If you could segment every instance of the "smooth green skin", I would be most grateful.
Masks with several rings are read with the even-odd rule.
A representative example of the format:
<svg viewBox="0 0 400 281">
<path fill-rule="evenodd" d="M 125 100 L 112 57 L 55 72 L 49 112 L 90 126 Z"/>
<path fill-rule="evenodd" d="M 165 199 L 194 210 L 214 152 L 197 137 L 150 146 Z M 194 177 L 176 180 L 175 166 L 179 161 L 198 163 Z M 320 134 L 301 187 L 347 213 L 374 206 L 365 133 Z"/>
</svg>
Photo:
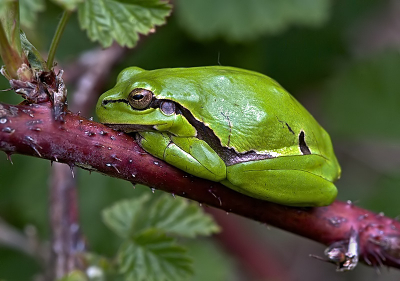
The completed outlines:
<svg viewBox="0 0 400 281">
<path fill-rule="evenodd" d="M 291 206 L 321 206 L 328 205 L 336 198 L 337 190 L 333 182 L 340 177 L 340 168 L 334 153 L 329 135 L 325 131 L 300 103 L 299 103 L 274 80 L 262 74 L 232 67 L 212 66 L 208 67 L 162 69 L 149 71 L 134 67 L 123 70 L 118 77 L 115 87 L 103 94 L 97 103 L 97 114 L 101 122 L 111 125 L 123 124 L 118 129 L 130 132 L 129 124 L 152 125 L 154 129 L 140 132 L 141 137 L 139 143 L 149 153 L 193 175 L 221 183 L 241 193 L 260 199 Z M 219 140 L 221 146 L 230 148 L 240 155 L 250 151 L 270 155 L 271 159 L 255 160 L 229 165 L 211 148 L 207 139 L 199 140 L 196 128 L 181 114 L 166 115 L 158 108 L 150 108 L 143 110 L 135 110 L 128 104 L 123 102 L 101 103 L 105 101 L 126 99 L 134 88 L 142 88 L 152 91 L 156 98 L 175 102 L 188 110 L 194 118 L 212 130 Z M 304 131 L 304 140 L 312 154 L 302 154 L 299 145 L 299 134 Z"/>
</svg>

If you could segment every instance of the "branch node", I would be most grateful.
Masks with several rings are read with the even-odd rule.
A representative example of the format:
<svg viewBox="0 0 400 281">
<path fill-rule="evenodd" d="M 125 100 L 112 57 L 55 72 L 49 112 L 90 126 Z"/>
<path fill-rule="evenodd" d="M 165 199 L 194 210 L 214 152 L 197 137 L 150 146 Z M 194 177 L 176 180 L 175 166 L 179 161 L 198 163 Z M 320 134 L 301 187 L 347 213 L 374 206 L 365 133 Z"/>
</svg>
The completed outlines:
<svg viewBox="0 0 400 281">
<path fill-rule="evenodd" d="M 359 236 L 357 231 L 355 231 L 353 227 L 351 227 L 349 239 L 347 241 L 343 240 L 335 242 L 328 247 L 324 252 L 326 258 L 321 257 L 314 255 L 310 255 L 310 256 L 319 260 L 335 264 L 338 272 L 350 271 L 354 269 L 358 263 L 359 257 Z"/>
</svg>

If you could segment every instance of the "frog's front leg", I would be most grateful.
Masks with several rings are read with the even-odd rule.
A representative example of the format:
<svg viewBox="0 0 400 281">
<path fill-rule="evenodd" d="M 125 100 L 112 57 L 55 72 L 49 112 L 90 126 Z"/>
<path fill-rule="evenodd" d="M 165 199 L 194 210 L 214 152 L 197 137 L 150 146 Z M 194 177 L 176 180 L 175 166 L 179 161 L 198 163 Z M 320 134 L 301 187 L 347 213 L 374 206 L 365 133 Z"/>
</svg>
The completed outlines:
<svg viewBox="0 0 400 281">
<path fill-rule="evenodd" d="M 177 137 L 166 133 L 152 132 L 140 132 L 139 135 L 138 140 L 143 149 L 156 157 L 161 159 L 174 166 L 186 172 L 199 177 L 214 181 L 220 181 L 226 178 L 226 166 L 223 161 L 207 143 L 194 137 Z"/>
</svg>

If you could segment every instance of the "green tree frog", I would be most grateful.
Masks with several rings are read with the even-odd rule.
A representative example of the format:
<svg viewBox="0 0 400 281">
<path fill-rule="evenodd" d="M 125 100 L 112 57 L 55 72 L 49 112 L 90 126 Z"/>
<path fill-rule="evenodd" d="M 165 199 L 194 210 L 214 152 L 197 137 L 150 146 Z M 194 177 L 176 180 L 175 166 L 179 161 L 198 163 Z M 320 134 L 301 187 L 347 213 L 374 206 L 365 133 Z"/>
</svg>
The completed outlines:
<svg viewBox="0 0 400 281">
<path fill-rule="evenodd" d="M 147 71 L 137 67 L 129 67 L 119 74 L 115 87 L 103 94 L 99 99 L 96 110 L 100 121 L 116 129 L 129 133 L 134 132 L 141 147 L 149 153 L 190 174 L 213 181 L 218 182 L 243 194 L 256 198 L 290 206 L 321 206 L 328 205 L 336 198 L 337 190 L 333 182 L 339 178 L 341 170 L 334 153 L 330 137 L 305 108 L 275 81 L 267 76 L 256 72 L 232 67 L 216 66 L 204 67 L 162 69 Z"/>
</svg>

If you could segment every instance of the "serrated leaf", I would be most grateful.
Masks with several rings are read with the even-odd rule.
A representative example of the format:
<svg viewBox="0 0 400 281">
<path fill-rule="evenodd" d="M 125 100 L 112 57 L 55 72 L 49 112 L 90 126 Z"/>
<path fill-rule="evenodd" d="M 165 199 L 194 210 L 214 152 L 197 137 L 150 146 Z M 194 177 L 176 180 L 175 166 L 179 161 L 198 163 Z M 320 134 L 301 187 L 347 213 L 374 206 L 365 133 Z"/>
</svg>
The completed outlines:
<svg viewBox="0 0 400 281">
<path fill-rule="evenodd" d="M 106 0 L 87 0 L 79 6 L 78 11 L 79 21 L 82 29 L 86 29 L 89 37 L 93 41 L 99 41 L 103 47 L 109 47 L 114 40 L 122 46 L 126 46 L 131 48 L 136 45 L 139 37 L 138 34 L 148 34 L 157 25 L 165 24 L 165 18 L 170 14 L 171 6 L 165 2 L 160 0 L 132 0 L 128 1 Z"/>
<path fill-rule="evenodd" d="M 65 9 L 70 11 L 74 11 L 77 8 L 78 4 L 82 3 L 85 0 L 51 0 L 55 3 L 59 5 Z"/>
<path fill-rule="evenodd" d="M 19 0 L 20 13 L 20 17 L 21 25 L 28 28 L 33 28 L 37 20 L 38 14 L 40 12 L 44 11 L 45 7 L 45 4 L 44 0 Z"/>
<path fill-rule="evenodd" d="M 330 0 L 309 0 L 305 1 L 291 0 L 214 0 L 176 0 L 177 16 L 182 26 L 192 35 L 200 39 L 208 39 L 218 37 L 222 37 L 231 41 L 245 41 L 250 39 L 254 39 L 258 36 L 266 34 L 273 34 L 282 31 L 291 25 L 303 25 L 316 26 L 320 25 L 326 21 L 328 17 L 330 9 Z"/>
<path fill-rule="evenodd" d="M 125 242 L 121 247 L 118 254 L 118 259 L 120 266 L 120 271 L 125 277 L 125 281 L 141 281 L 186 280 L 193 273 L 191 260 L 186 254 L 186 250 L 175 243 L 174 239 L 169 237 L 164 233 L 156 229 L 149 229 L 136 236 L 133 240 Z"/>
<path fill-rule="evenodd" d="M 112 229 L 116 233 L 121 237 L 126 238 L 134 234 L 135 233 L 139 232 L 143 229 L 135 229 L 135 224 L 140 220 L 139 217 L 143 212 L 145 203 L 149 200 L 149 196 L 147 195 L 140 196 L 142 197 L 127 200 L 123 200 L 118 202 L 110 207 L 102 211 L 102 216 L 104 223 Z"/>
<path fill-rule="evenodd" d="M 148 213 L 147 226 L 161 229 L 168 233 L 185 237 L 192 238 L 199 235 L 209 235 L 217 232 L 220 230 L 219 226 L 215 223 L 211 216 L 205 214 L 198 204 L 190 203 L 185 199 L 178 197 L 175 198 L 165 195 L 159 198 L 150 209 Z"/>
</svg>

